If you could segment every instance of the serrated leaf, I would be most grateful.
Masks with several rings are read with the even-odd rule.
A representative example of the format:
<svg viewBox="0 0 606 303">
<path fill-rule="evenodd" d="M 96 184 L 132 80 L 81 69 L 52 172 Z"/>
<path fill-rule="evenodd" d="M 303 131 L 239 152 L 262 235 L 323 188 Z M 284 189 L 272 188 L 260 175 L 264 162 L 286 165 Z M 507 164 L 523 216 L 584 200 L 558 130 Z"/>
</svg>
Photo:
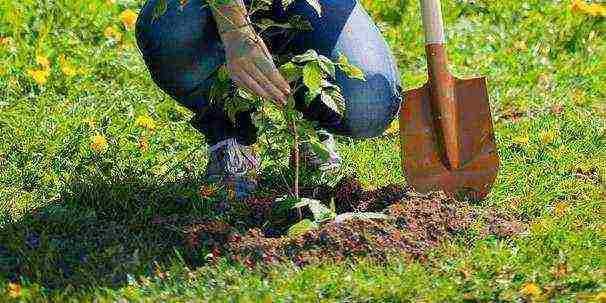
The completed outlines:
<svg viewBox="0 0 606 303">
<path fill-rule="evenodd" d="M 318 88 L 318 89 L 306 91 L 305 98 L 305 102 L 306 106 L 309 106 L 322 92 L 321 88 Z"/>
<path fill-rule="evenodd" d="M 299 79 L 302 75 L 302 69 L 291 62 L 287 62 L 289 63 L 284 64 L 279 68 L 280 72 L 287 82 L 293 82 Z"/>
<path fill-rule="evenodd" d="M 312 91 L 316 91 L 321 90 L 322 80 L 324 79 L 323 74 L 321 68 L 317 62 L 313 61 L 306 64 L 303 69 L 303 81 L 306 86 Z"/>
<path fill-rule="evenodd" d="M 330 154 L 328 150 L 324 144 L 315 138 L 313 138 L 309 143 L 312 149 L 317 156 L 323 161 L 329 160 Z"/>
<path fill-rule="evenodd" d="M 345 109 L 345 104 L 336 99 L 334 99 L 332 95 L 325 91 L 322 91 L 321 96 L 321 98 L 322 102 L 334 111 L 340 115 L 342 115 Z"/>
<path fill-rule="evenodd" d="M 292 62 L 302 64 L 312 61 L 316 60 L 318 59 L 318 55 L 316 51 L 312 49 L 309 49 L 309 50 L 302 54 L 295 56 L 291 59 Z"/>
<path fill-rule="evenodd" d="M 320 55 L 319 57 L 319 61 L 318 62 L 322 70 L 333 78 L 337 77 L 336 76 L 336 70 L 335 65 L 331 60 L 324 56 Z"/>
<path fill-rule="evenodd" d="M 291 237 L 296 237 L 306 233 L 307 232 L 315 229 L 319 226 L 316 223 L 308 219 L 304 219 L 289 228 L 287 234 Z"/>
<path fill-rule="evenodd" d="M 392 218 L 391 217 L 382 213 L 365 212 L 353 213 L 349 212 L 351 213 L 346 213 L 338 215 L 335 219 L 335 222 L 340 223 L 341 223 L 347 220 L 389 220 Z"/>
<path fill-rule="evenodd" d="M 230 74 L 228 69 L 226 65 L 221 65 L 218 70 L 217 76 L 219 81 L 228 81 L 230 78 Z"/>
<path fill-rule="evenodd" d="M 366 80 L 363 71 L 357 67 L 349 63 L 348 59 L 345 55 L 341 54 L 340 53 L 338 60 L 338 64 L 340 69 L 350 78 L 355 78 L 364 81 Z"/>
<path fill-rule="evenodd" d="M 154 8 L 153 13 L 153 19 L 156 19 L 164 15 L 166 12 L 168 8 L 167 0 L 159 0 Z"/>
<path fill-rule="evenodd" d="M 321 5 L 318 0 L 306 0 L 306 2 L 312 6 L 317 13 L 320 18 L 322 15 L 322 10 Z"/>
<path fill-rule="evenodd" d="M 256 25 L 263 30 L 266 30 L 272 27 L 280 28 L 285 29 L 293 29 L 294 27 L 292 24 L 288 23 L 282 23 L 266 18 L 264 18 L 254 24 Z"/>
<path fill-rule="evenodd" d="M 330 216 L 332 212 L 331 211 L 328 207 L 324 206 L 320 201 L 314 200 L 310 200 L 308 206 L 314 217 L 316 221 L 320 221 L 328 216 Z"/>
<path fill-rule="evenodd" d="M 285 9 L 289 6 L 291 6 L 289 5 L 295 1 L 293 0 L 282 0 L 282 5 L 284 9 L 285 7 Z"/>
</svg>

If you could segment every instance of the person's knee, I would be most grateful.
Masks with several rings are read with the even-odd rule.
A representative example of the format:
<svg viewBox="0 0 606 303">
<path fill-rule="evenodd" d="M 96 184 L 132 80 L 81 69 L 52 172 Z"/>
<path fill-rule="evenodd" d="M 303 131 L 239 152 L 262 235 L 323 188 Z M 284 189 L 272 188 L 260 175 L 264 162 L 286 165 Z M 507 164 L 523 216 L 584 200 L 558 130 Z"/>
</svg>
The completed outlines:
<svg viewBox="0 0 606 303">
<path fill-rule="evenodd" d="M 387 80 L 383 75 L 376 75 L 367 79 L 363 84 L 348 92 L 349 101 L 348 112 L 346 116 L 345 122 L 347 130 L 347 136 L 355 138 L 369 138 L 381 136 L 389 126 L 399 112 L 400 107 L 403 100 L 400 84 Z"/>
<path fill-rule="evenodd" d="M 204 96 L 209 87 L 210 79 L 219 66 L 225 62 L 224 49 L 208 8 L 200 9 L 202 4 L 200 0 L 189 1 L 179 10 L 176 4 L 177 0 L 169 0 L 167 11 L 161 16 L 155 16 L 154 7 L 157 0 L 151 0 L 143 7 L 136 26 L 137 42 L 152 78 L 158 87 L 181 103 L 185 103 L 190 108 L 200 102 L 198 96 Z"/>
</svg>

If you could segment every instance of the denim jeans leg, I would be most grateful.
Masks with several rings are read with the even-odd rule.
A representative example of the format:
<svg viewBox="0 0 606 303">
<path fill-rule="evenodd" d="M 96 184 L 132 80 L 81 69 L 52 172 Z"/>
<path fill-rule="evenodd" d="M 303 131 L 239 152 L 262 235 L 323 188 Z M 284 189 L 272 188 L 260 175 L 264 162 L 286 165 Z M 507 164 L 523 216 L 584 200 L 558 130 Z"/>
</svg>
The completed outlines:
<svg viewBox="0 0 606 303">
<path fill-rule="evenodd" d="M 320 119 L 320 125 L 334 133 L 354 137 L 373 137 L 381 135 L 398 113 L 402 101 L 400 74 L 394 57 L 381 33 L 368 14 L 357 0 L 320 0 L 323 12 L 321 17 L 304 1 L 296 1 L 286 9 L 287 16 L 300 15 L 312 24 L 313 31 L 300 34 L 291 43 L 289 49 L 298 54 L 311 48 L 335 61 L 342 54 L 348 57 L 349 61 L 360 68 L 364 73 L 366 81 L 351 79 L 339 70 L 332 82 L 342 88 L 346 104 L 346 112 L 344 117 L 340 117 L 325 106 L 318 100 L 314 100 L 310 109 L 307 110 L 306 117 L 315 120 Z M 299 103 L 304 96 L 304 91 L 296 96 Z"/>
<path fill-rule="evenodd" d="M 236 138 L 241 144 L 250 145 L 256 141 L 256 130 L 248 113 L 242 113 L 237 118 L 237 123 L 232 123 L 221 108 L 210 104 L 208 94 L 214 79 L 213 75 L 220 66 L 225 63 L 225 51 L 210 10 L 204 0 L 192 0 L 185 2 L 178 0 L 167 0 L 167 10 L 160 16 L 155 16 L 156 7 L 161 0 L 148 0 L 142 9 L 137 21 L 136 32 L 137 43 L 153 80 L 161 89 L 182 105 L 193 111 L 195 115 L 191 122 L 193 126 L 205 135 L 208 144 L 212 145 L 228 138 Z"/>
</svg>

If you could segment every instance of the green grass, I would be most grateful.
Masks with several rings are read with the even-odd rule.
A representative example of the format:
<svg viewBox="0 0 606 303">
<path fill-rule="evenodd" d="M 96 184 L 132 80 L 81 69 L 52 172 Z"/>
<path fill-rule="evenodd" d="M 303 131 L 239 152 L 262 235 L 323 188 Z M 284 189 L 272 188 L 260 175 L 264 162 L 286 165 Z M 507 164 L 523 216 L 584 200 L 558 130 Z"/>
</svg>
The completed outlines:
<svg viewBox="0 0 606 303">
<path fill-rule="evenodd" d="M 299 269 L 287 263 L 267 269 L 251 270 L 222 261 L 212 266 L 185 265 L 184 259 L 204 260 L 204 253 L 187 252 L 171 230 L 141 227 L 155 215 L 193 216 L 204 213 L 211 201 L 197 196 L 199 181 L 205 166 L 206 148 L 203 138 L 187 124 L 191 114 L 155 88 L 135 47 L 133 33 L 125 31 L 118 16 L 125 8 L 139 9 L 141 1 L 71 0 L 0 0 L 0 37 L 11 37 L 11 42 L 0 43 L 0 247 L 15 253 L 0 257 L 0 301 L 10 300 L 9 280 L 21 285 L 21 301 L 116 300 L 123 298 L 136 301 L 320 301 L 515 301 L 529 299 L 520 289 L 529 282 L 539 286 L 541 293 L 533 299 L 563 301 L 599 301 L 598 294 L 606 292 L 606 91 L 606 18 L 572 12 L 567 1 L 443 1 L 452 69 L 460 76 L 487 75 L 502 168 L 491 196 L 481 204 L 511 211 L 528 221 L 528 232 L 511 239 L 486 238 L 468 244 L 456 239 L 434 250 L 425 262 L 395 255 L 388 264 L 376 264 L 369 260 L 336 264 L 320 264 Z M 397 59 L 405 88 L 420 86 L 426 77 L 421 26 L 417 1 L 363 1 L 381 28 Z M 367 140 L 340 139 L 346 170 L 357 174 L 368 189 L 403 180 L 397 135 Z M 35 55 L 44 55 L 52 61 L 49 82 L 39 87 L 28 74 L 28 70 L 40 68 Z M 98 133 L 108 138 L 108 149 L 99 154 L 90 148 L 91 138 Z M 147 114 L 157 122 L 155 131 L 136 126 L 135 118 Z M 103 33 L 111 25 L 123 34 L 122 43 L 111 42 Z M 65 77 L 58 56 L 63 55 L 78 74 Z M 149 140 L 150 152 L 141 152 L 137 144 L 142 136 Z M 16 264 L 26 265 L 27 273 L 9 271 Z M 91 127 L 86 122 L 89 118 L 97 122 Z"/>
</svg>

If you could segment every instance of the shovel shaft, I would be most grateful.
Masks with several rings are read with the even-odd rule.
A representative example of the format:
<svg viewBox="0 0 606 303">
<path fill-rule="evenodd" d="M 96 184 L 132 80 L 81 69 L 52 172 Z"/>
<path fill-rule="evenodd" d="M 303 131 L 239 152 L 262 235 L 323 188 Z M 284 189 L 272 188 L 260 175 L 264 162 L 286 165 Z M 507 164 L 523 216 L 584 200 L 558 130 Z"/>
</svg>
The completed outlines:
<svg viewBox="0 0 606 303">
<path fill-rule="evenodd" d="M 425 35 L 426 44 L 445 44 L 445 38 L 443 22 L 442 14 L 439 0 L 421 0 L 421 5 Z"/>
<path fill-rule="evenodd" d="M 444 29 L 440 4 L 440 0 L 421 0 L 421 5 L 422 9 L 426 40 L 426 51 L 428 66 L 431 107 L 435 118 L 437 127 L 436 131 L 445 152 L 445 160 L 450 168 L 457 169 L 461 167 L 460 144 L 460 129 L 458 124 L 458 120 L 457 100 L 455 92 L 455 80 L 448 70 L 448 61 L 445 46 Z"/>
</svg>

